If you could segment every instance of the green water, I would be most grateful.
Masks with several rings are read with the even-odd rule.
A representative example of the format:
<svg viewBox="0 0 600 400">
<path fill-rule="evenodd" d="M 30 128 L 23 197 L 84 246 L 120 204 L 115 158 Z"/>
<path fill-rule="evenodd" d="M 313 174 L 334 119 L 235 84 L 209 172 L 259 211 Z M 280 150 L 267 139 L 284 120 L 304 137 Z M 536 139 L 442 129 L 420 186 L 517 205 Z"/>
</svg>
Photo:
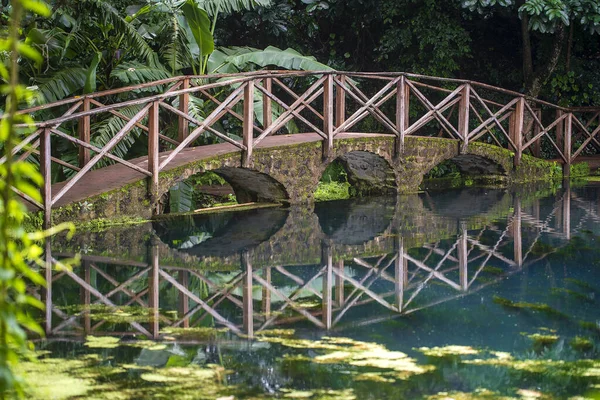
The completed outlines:
<svg viewBox="0 0 600 400">
<path fill-rule="evenodd" d="M 314 208 L 266 209 L 161 219 L 151 224 L 78 234 L 71 242 L 58 238 L 51 245 L 52 256 L 61 260 L 79 254 L 82 262 L 71 271 L 45 271 L 52 284 L 37 293 L 52 311 L 50 317 L 39 315 L 48 337 L 37 343 L 40 361 L 21 365 L 31 380 L 30 398 L 87 398 L 110 399 L 159 398 L 221 399 L 258 398 L 355 399 L 448 398 L 461 399 L 516 398 L 521 399 L 600 398 L 600 279 L 600 185 L 544 191 L 525 188 L 515 191 L 474 188 L 391 198 L 377 198 L 320 203 Z"/>
</svg>

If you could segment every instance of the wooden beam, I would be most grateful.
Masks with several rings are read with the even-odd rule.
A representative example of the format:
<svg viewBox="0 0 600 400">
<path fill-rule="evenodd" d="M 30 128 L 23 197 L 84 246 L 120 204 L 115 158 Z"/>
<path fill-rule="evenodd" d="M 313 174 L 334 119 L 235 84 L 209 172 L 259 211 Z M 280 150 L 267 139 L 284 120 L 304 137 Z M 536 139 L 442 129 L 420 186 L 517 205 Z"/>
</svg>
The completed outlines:
<svg viewBox="0 0 600 400">
<path fill-rule="evenodd" d="M 252 164 L 252 157 L 254 137 L 254 128 L 253 124 L 254 118 L 254 81 L 248 81 L 244 89 L 243 112 L 243 144 L 245 148 L 242 152 L 242 168 L 250 168 Z"/>
<path fill-rule="evenodd" d="M 469 139 L 470 97 L 470 85 L 466 84 L 463 89 L 461 93 L 461 99 L 459 105 L 458 127 L 458 131 L 461 137 L 462 143 L 460 149 L 461 154 L 467 153 L 469 143 Z"/>
<path fill-rule="evenodd" d="M 326 137 L 322 144 L 323 156 L 324 159 L 328 159 L 332 156 L 333 150 L 333 133 L 335 128 L 333 120 L 334 118 L 334 103 L 333 99 L 334 95 L 333 90 L 333 75 L 329 74 L 324 81 L 323 104 L 323 115 L 324 119 L 323 124 L 323 131 Z"/>
<path fill-rule="evenodd" d="M 263 93 L 263 128 L 265 129 L 272 125 L 272 104 L 271 100 L 267 95 Z M 266 93 L 272 93 L 272 78 L 264 78 L 263 81 L 263 86 Z"/>
<path fill-rule="evenodd" d="M 158 196 L 159 180 L 159 128 L 159 102 L 153 102 L 148 112 L 148 125 L 149 129 L 148 136 L 148 167 L 149 171 L 152 175 L 149 187 L 149 195 L 153 208 L 153 212 L 157 214 L 158 212 L 158 206 L 159 200 Z"/>
<path fill-rule="evenodd" d="M 178 141 L 181 143 L 189 134 L 189 123 L 186 119 L 181 116 L 178 116 Z M 187 115 L 189 111 L 189 92 L 186 92 L 179 95 L 179 110 Z M 182 81 L 182 89 L 186 90 L 189 88 L 190 82 L 189 78 L 185 77 Z"/>
<path fill-rule="evenodd" d="M 345 75 L 339 75 L 339 81 L 340 83 L 336 85 L 335 92 L 336 103 L 335 108 L 335 124 L 337 128 L 345 122 L 346 110 L 346 87 L 345 89 L 346 79 L 347 79 Z"/>
<path fill-rule="evenodd" d="M 43 179 L 42 196 L 42 200 L 44 215 L 43 228 L 46 229 L 50 228 L 51 224 L 52 192 L 51 185 L 52 184 L 51 177 L 51 136 L 50 138 L 51 133 L 50 129 L 44 129 L 41 134 L 40 143 L 40 168 Z"/>
<path fill-rule="evenodd" d="M 86 115 L 79 118 L 78 127 L 79 138 L 82 142 L 90 143 L 91 135 L 91 115 Z M 88 148 L 79 147 L 79 166 L 82 167 L 90 161 L 90 152 Z M 85 112 L 90 110 L 90 100 L 87 96 L 83 100 L 83 111 Z"/>
</svg>

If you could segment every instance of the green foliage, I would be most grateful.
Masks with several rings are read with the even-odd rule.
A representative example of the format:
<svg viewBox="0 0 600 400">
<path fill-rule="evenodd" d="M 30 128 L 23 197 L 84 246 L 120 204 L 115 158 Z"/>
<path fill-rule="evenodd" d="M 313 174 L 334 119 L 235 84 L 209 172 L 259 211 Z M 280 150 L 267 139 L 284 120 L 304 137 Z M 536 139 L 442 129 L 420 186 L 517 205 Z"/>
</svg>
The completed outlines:
<svg viewBox="0 0 600 400">
<path fill-rule="evenodd" d="M 15 158 L 12 153 L 14 146 L 19 143 L 23 132 L 15 128 L 14 124 L 28 124 L 32 122 L 31 115 L 16 114 L 20 103 L 32 101 L 34 95 L 18 82 L 18 61 L 21 56 L 39 63 L 41 55 L 26 43 L 19 41 L 20 24 L 25 12 L 34 12 L 48 17 L 50 10 L 44 2 L 30 0 L 18 0 L 12 2 L 8 37 L 0 40 L 0 49 L 11 54 L 6 64 L 0 64 L 0 74 L 4 83 L 0 89 L 7 96 L 3 116 L 0 122 L 0 144 L 4 151 L 4 162 L 0 163 L 0 399 L 10 394 L 23 395 L 23 382 L 14 372 L 14 368 L 23 357 L 31 358 L 32 354 L 26 331 L 43 336 L 43 330 L 29 313 L 31 307 L 43 309 L 43 303 L 26 292 L 27 284 L 45 285 L 44 279 L 31 265 L 37 268 L 45 266 L 42 259 L 43 249 L 39 244 L 45 237 L 61 229 L 60 226 L 45 232 L 27 233 L 23 227 L 27 212 L 26 206 L 18 200 L 12 189 L 15 188 L 37 201 L 42 202 L 39 187 L 43 182 L 43 178 L 33 165 Z"/>
<path fill-rule="evenodd" d="M 318 185 L 316 190 L 314 194 L 314 199 L 316 202 L 346 199 L 350 199 L 350 191 L 351 185 L 347 182 L 335 182 L 337 181 L 325 182 L 321 181 Z"/>
<path fill-rule="evenodd" d="M 572 164 L 570 167 L 570 175 L 572 178 L 585 177 L 589 176 L 590 174 L 590 169 L 589 164 L 585 162 L 580 162 L 582 163 Z"/>
<path fill-rule="evenodd" d="M 211 29 L 211 23 L 207 12 L 196 4 L 194 0 L 187 0 L 182 7 L 183 14 L 189 26 L 194 39 L 199 49 L 199 54 L 201 59 L 204 60 L 204 57 L 212 53 L 214 49 L 214 41 Z M 205 63 L 203 62 L 200 69 L 200 74 L 204 74 L 205 70 Z"/>
<path fill-rule="evenodd" d="M 432 168 L 425 176 L 425 179 L 442 178 L 460 178 L 460 171 L 455 163 L 449 160 L 441 163 Z"/>
</svg>

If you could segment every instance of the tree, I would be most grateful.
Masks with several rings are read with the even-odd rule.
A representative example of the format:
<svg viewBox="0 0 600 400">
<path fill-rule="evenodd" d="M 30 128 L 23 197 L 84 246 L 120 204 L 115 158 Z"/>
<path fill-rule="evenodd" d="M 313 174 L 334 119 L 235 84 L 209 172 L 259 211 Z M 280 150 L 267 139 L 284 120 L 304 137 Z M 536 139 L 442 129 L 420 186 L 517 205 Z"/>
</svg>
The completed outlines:
<svg viewBox="0 0 600 400">
<path fill-rule="evenodd" d="M 600 4 L 595 0 L 461 0 L 462 6 L 486 18 L 495 12 L 509 13 L 515 18 L 520 18 L 522 53 L 523 86 L 526 93 L 534 97 L 538 97 L 545 83 L 556 69 L 563 51 L 567 28 L 575 24 L 579 24 L 591 34 L 600 34 Z"/>
</svg>

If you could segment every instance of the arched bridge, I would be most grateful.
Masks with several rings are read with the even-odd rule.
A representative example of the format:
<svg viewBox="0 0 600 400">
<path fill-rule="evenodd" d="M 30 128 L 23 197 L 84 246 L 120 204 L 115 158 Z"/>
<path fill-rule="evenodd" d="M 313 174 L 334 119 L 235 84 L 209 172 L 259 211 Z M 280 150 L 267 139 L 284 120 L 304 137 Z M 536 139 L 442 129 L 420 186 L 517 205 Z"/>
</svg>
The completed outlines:
<svg viewBox="0 0 600 400">
<path fill-rule="evenodd" d="M 396 189 L 400 192 L 417 191 L 424 174 L 442 161 L 453 160 L 464 173 L 505 174 L 509 180 L 520 181 L 549 178 L 557 171 L 541 159 L 555 160 L 564 165 L 563 176 L 568 177 L 572 162 L 591 159 L 600 149 L 600 108 L 565 108 L 514 92 L 471 81 L 447 79 L 404 73 L 261 71 L 233 75 L 184 76 L 76 97 L 21 111 L 33 115 L 35 129 L 13 150 L 16 156 L 39 163 L 44 180 L 41 202 L 23 193 L 18 193 L 34 207 L 44 211 L 46 225 L 50 225 L 52 213 L 59 220 L 129 215 L 148 216 L 157 211 L 160 198 L 172 185 L 197 173 L 213 170 L 226 179 L 243 201 L 285 201 L 291 203 L 311 202 L 316 186 L 328 163 L 341 156 L 357 170 L 382 169 L 376 176 L 394 176 Z"/>
</svg>

